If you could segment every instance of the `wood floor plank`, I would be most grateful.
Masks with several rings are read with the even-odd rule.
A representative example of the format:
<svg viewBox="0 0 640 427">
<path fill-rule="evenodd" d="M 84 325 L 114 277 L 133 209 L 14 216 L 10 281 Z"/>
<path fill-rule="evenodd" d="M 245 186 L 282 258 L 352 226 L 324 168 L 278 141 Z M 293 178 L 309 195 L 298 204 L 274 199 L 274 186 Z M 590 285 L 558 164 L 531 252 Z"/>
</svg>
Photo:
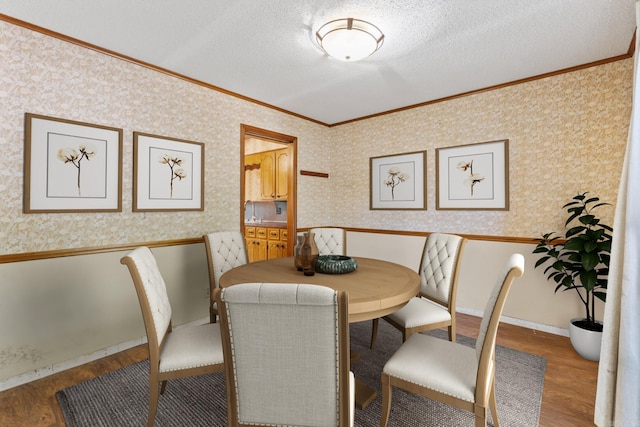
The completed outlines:
<svg viewBox="0 0 640 427">
<path fill-rule="evenodd" d="M 501 323 L 498 332 L 497 344 L 543 357 L 547 359 L 547 368 L 545 376 L 539 427 L 571 426 L 593 426 L 594 409 L 598 363 L 581 358 L 572 348 L 568 338 L 508 324 Z M 66 426 L 55 396 L 57 391 L 86 380 L 148 358 L 146 346 L 142 345 L 14 388 L 0 392 L 0 426 L 13 427 L 49 427 Z M 473 316 L 458 314 L 457 333 L 474 338 L 478 332 L 480 319 Z"/>
</svg>

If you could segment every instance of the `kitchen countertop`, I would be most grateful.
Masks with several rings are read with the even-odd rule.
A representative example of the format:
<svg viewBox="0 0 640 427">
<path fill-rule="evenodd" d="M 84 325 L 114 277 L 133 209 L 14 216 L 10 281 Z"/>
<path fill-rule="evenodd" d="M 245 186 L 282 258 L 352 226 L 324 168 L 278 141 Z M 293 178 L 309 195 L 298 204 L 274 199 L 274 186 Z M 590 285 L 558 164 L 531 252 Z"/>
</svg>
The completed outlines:
<svg viewBox="0 0 640 427">
<path fill-rule="evenodd" d="M 249 226 L 250 227 L 255 227 L 276 228 L 287 228 L 287 223 L 285 222 L 277 222 L 263 221 L 260 223 L 251 223 L 245 222 L 245 227 Z"/>
</svg>

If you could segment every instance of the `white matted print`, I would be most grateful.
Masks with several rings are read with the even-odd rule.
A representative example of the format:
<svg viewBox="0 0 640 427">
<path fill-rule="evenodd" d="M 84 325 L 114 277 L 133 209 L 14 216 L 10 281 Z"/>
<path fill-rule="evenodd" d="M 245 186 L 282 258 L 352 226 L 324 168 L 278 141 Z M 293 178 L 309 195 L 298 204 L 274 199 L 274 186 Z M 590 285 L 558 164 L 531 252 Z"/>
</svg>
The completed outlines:
<svg viewBox="0 0 640 427">
<path fill-rule="evenodd" d="M 133 211 L 164 211 L 187 210 L 204 210 L 204 144 L 178 139 L 134 132 L 134 178 Z"/>
<path fill-rule="evenodd" d="M 112 212 L 121 211 L 121 183 L 122 133 L 121 129 L 26 113 L 25 118 L 25 176 L 24 213 L 100 212 Z"/>
<path fill-rule="evenodd" d="M 501 140 L 474 144 L 436 149 L 436 209 L 443 210 L 509 210 L 508 149 L 508 140 Z"/>
<path fill-rule="evenodd" d="M 426 210 L 426 183 L 425 179 L 426 151 L 419 151 L 388 156 L 370 157 L 370 210 Z"/>
</svg>

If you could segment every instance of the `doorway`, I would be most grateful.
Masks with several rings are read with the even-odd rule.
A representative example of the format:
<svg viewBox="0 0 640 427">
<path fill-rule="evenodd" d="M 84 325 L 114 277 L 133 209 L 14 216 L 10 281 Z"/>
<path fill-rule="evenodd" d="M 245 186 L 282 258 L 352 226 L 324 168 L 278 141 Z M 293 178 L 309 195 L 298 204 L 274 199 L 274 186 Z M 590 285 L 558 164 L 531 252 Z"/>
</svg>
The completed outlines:
<svg viewBox="0 0 640 427">
<path fill-rule="evenodd" d="M 241 123 L 240 164 L 240 226 L 247 242 L 247 249 L 250 261 L 268 257 L 292 256 L 296 239 L 297 215 L 296 211 L 297 181 L 296 175 L 297 167 L 297 138 L 295 137 L 247 125 Z M 265 239 L 271 236 L 251 236 L 246 232 L 253 233 L 257 230 L 264 230 L 268 233 L 273 233 L 277 229 L 286 230 L 285 240 L 267 245 L 261 238 Z M 254 250 L 263 245 L 260 255 Z M 257 239 L 250 242 L 250 238 Z"/>
</svg>

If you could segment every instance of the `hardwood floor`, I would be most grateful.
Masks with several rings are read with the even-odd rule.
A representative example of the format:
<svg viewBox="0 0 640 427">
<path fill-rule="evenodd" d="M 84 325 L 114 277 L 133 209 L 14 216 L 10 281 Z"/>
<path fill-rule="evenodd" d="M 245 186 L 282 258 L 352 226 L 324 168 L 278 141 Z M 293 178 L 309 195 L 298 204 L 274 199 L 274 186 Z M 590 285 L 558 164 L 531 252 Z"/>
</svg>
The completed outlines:
<svg viewBox="0 0 640 427">
<path fill-rule="evenodd" d="M 598 363 L 589 361 L 578 356 L 572 348 L 568 338 L 503 323 L 499 327 L 497 344 L 503 346 L 538 355 L 546 358 L 547 362 L 539 426 L 543 427 L 570 426 L 593 426 L 593 419 Z M 56 391 L 66 388 L 75 384 L 147 358 L 146 346 L 139 346 L 78 367 L 67 370 L 0 393 L 0 426 L 8 427 L 27 426 L 33 427 L 66 426 L 55 396 Z M 472 316 L 458 314 L 458 333 L 475 338 L 479 327 L 480 319 Z"/>
<path fill-rule="evenodd" d="M 497 344 L 546 358 L 547 362 L 545 375 L 539 426 L 544 427 L 572 427 L 595 426 L 593 422 L 598 368 L 598 362 L 589 361 L 578 355 L 570 344 L 569 338 L 508 324 L 501 323 L 498 331 Z M 458 314 L 458 334 L 476 338 L 480 323 L 480 318 Z"/>
</svg>

